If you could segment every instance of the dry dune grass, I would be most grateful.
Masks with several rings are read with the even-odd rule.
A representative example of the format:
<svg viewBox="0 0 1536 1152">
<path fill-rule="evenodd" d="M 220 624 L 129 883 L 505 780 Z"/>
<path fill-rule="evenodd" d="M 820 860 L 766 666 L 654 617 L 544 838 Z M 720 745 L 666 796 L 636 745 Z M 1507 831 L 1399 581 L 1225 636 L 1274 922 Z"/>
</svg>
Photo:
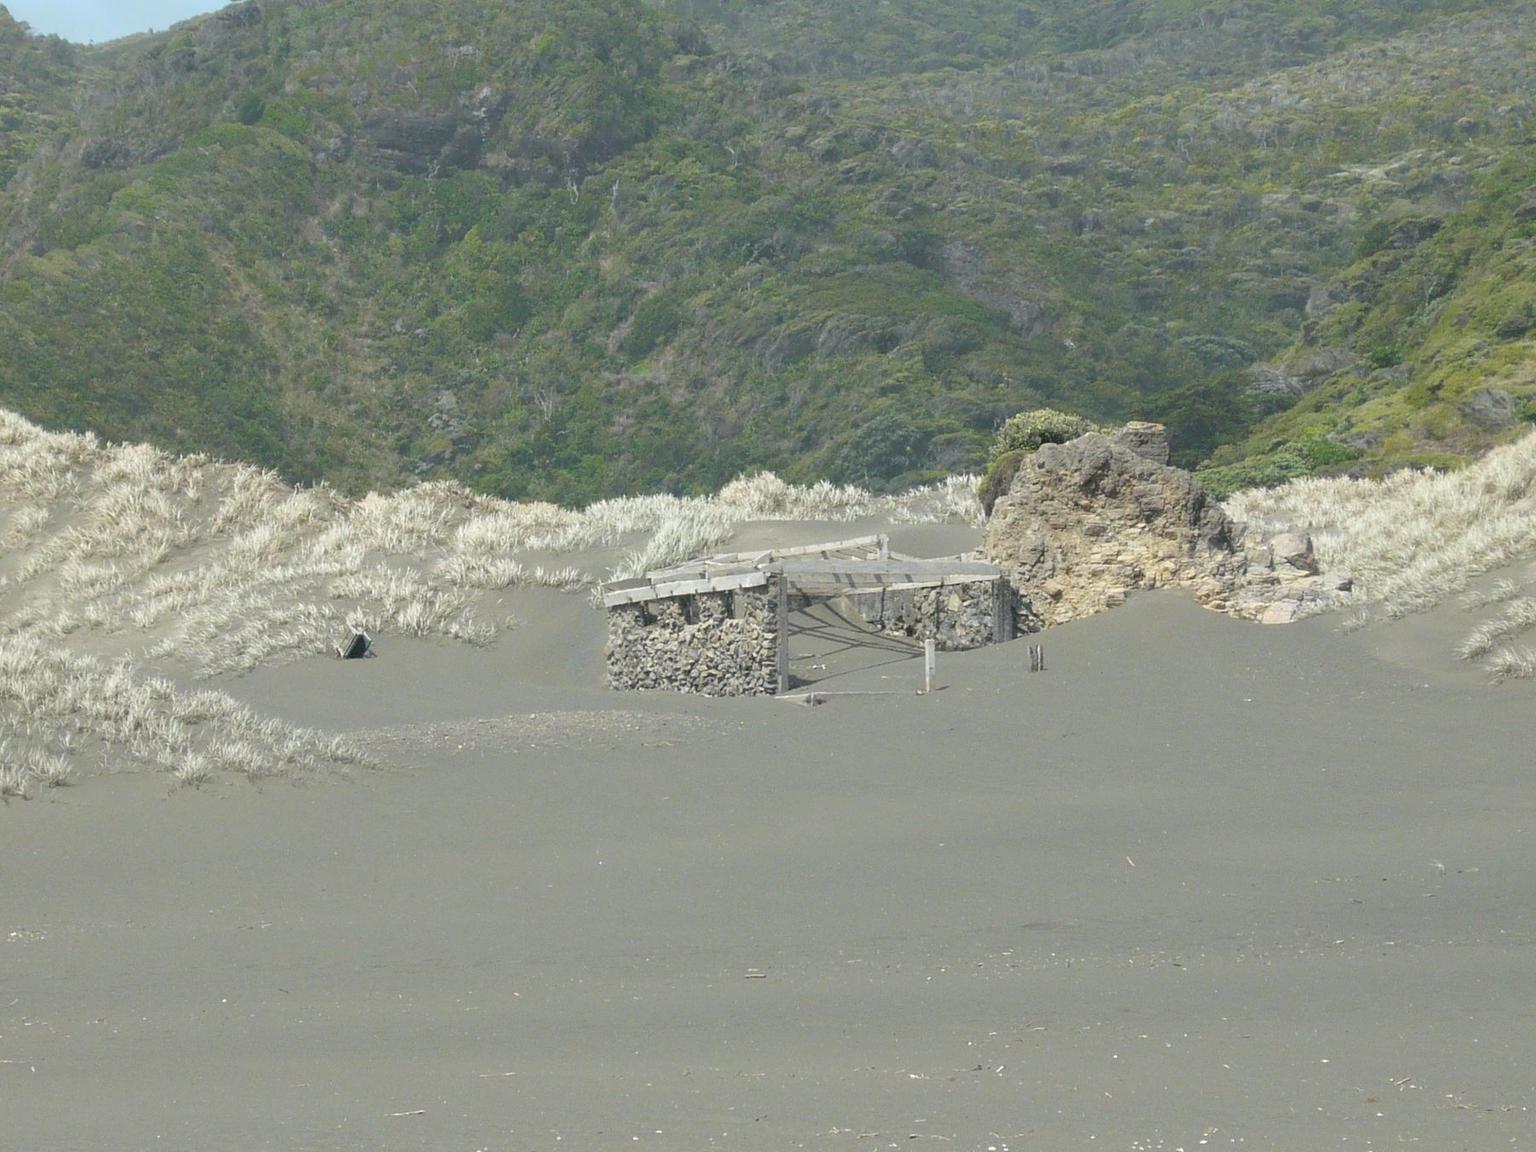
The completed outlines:
<svg viewBox="0 0 1536 1152">
<path fill-rule="evenodd" d="M 1328 568 L 1350 571 L 1368 607 L 1349 622 L 1362 625 L 1379 616 L 1398 617 L 1430 609 L 1460 591 L 1465 610 L 1497 608 L 1497 613 L 1474 626 L 1454 652 L 1461 659 L 1479 662 L 1495 680 L 1536 677 L 1536 653 L 1511 643 L 1536 625 L 1536 591 L 1506 578 L 1475 592 L 1463 592 L 1473 578 L 1536 553 L 1536 432 L 1458 472 L 1402 472 L 1381 480 L 1303 479 L 1272 490 L 1237 493 L 1227 504 L 1234 517 L 1266 530 L 1299 527 L 1312 533 L 1319 557 Z"/>
<path fill-rule="evenodd" d="M 1464 589 L 1473 578 L 1536 552 L 1536 433 L 1497 450 L 1458 472 L 1401 472 L 1380 480 L 1300 478 L 1276 489 L 1239 492 L 1226 505 L 1233 517 L 1266 531 L 1304 530 L 1311 533 L 1320 559 L 1328 569 L 1351 572 L 1358 591 L 1378 614 L 1393 618 L 1428 609 Z"/>
<path fill-rule="evenodd" d="M 181 690 L 167 678 L 142 674 L 127 659 L 110 663 L 68 651 L 40 636 L 24 634 L 0 638 L 0 770 L 12 786 L 2 793 L 25 797 L 31 784 L 48 787 L 69 783 L 76 759 L 91 753 L 168 772 L 179 784 L 200 784 L 215 770 L 238 772 L 252 780 L 365 761 L 365 757 L 344 739 L 330 738 L 258 715 L 222 692 Z"/>
<path fill-rule="evenodd" d="M 192 722 L 179 693 L 126 661 L 172 661 L 204 676 L 243 671 L 265 662 L 327 652 L 349 623 L 379 634 L 441 636 L 472 644 L 489 642 L 507 622 L 482 619 L 485 594 L 523 585 L 573 589 L 687 558 L 720 545 L 746 520 L 886 518 L 889 522 L 981 521 L 975 477 L 962 477 L 894 497 L 826 484 L 797 488 L 767 473 L 740 479 L 713 498 L 641 497 L 602 501 L 583 510 L 486 498 L 452 483 L 426 483 L 397 493 L 350 500 L 326 488 L 294 488 L 266 471 L 197 456 L 175 457 L 145 445 L 105 445 L 90 435 L 49 432 L 0 410 L 0 696 L 0 738 L 13 734 L 12 763 L 0 755 L 0 792 L 64 779 L 50 757 L 76 758 L 76 736 L 167 770 L 194 785 L 221 768 L 253 776 L 357 758 L 350 749 L 247 717 L 230 699 Z M 618 550 L 619 562 L 607 572 L 589 572 L 575 562 L 546 567 L 532 558 Z M 101 651 L 118 653 L 125 661 L 102 667 Z"/>
</svg>

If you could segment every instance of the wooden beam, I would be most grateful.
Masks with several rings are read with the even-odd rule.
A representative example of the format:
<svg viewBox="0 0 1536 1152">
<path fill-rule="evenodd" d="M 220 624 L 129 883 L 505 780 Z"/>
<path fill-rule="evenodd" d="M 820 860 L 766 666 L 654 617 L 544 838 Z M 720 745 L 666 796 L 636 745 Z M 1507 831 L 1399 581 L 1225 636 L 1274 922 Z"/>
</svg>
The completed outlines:
<svg viewBox="0 0 1536 1152">
<path fill-rule="evenodd" d="M 790 685 L 789 664 L 790 660 L 788 626 L 789 628 L 788 595 L 787 581 L 781 577 L 776 582 L 777 644 L 776 654 L 777 694 L 781 695 L 788 692 Z"/>
<path fill-rule="evenodd" d="M 679 580 L 608 592 L 603 597 L 604 606 L 610 608 L 628 604 L 641 603 L 687 595 L 732 591 L 764 586 L 769 583 L 769 575 L 759 570 L 735 575 L 687 580 Z"/>
<path fill-rule="evenodd" d="M 651 586 L 651 582 L 644 578 L 629 579 L 609 582 L 603 585 L 605 594 L 631 590 L 632 589 Z"/>
<path fill-rule="evenodd" d="M 1002 580 L 1002 573 L 993 566 L 972 562 L 933 563 L 871 560 L 859 562 L 833 561 L 789 561 L 773 566 L 796 590 L 816 594 L 832 594 L 853 589 L 877 588 L 904 585 L 938 587 Z"/>
<path fill-rule="evenodd" d="M 706 558 L 696 563 L 713 564 L 725 564 L 748 563 L 756 564 L 771 563 L 779 559 L 797 557 L 810 557 L 844 551 L 864 550 L 878 552 L 883 536 L 865 536 L 845 540 L 784 548 L 720 554 Z"/>
<path fill-rule="evenodd" d="M 644 581 L 653 585 L 682 580 L 715 578 L 761 571 L 764 565 L 756 563 L 723 563 L 712 559 L 708 561 L 695 561 L 652 571 L 645 574 Z"/>
<path fill-rule="evenodd" d="M 1001 570 L 993 565 L 976 561 L 907 561 L 891 559 L 873 559 L 869 560 L 788 560 L 771 567 L 793 577 L 809 576 L 908 576 L 915 580 L 924 580 L 966 577 L 980 579 L 1001 577 Z"/>
<path fill-rule="evenodd" d="M 923 590 L 965 586 L 971 584 L 991 584 L 1000 583 L 1000 577 L 960 577 L 941 580 L 928 580 L 905 583 L 877 583 L 863 587 L 848 585 L 829 584 L 824 586 L 839 595 L 850 597 L 868 596 L 886 592 Z M 797 590 L 806 592 L 806 587 L 796 583 Z M 813 589 L 819 586 L 811 585 Z"/>
<path fill-rule="evenodd" d="M 883 537 L 864 537 L 853 540 L 801 548 L 770 563 L 723 562 L 725 557 L 690 563 L 649 573 L 644 579 L 618 582 L 605 586 L 603 601 L 606 608 L 679 596 L 728 591 L 765 586 L 771 576 L 779 576 L 798 590 L 827 594 L 863 588 L 943 586 L 1001 579 L 1001 570 L 990 564 L 955 559 L 923 560 L 892 557 L 860 559 L 826 557 L 827 550 L 854 547 L 881 548 Z"/>
</svg>

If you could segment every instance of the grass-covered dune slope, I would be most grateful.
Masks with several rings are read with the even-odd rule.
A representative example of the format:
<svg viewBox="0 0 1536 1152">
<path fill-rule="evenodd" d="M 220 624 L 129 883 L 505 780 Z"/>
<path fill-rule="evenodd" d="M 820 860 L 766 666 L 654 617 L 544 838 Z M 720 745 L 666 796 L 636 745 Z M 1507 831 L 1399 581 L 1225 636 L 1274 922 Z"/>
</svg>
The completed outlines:
<svg viewBox="0 0 1536 1152">
<path fill-rule="evenodd" d="M 1167 421 L 1184 464 L 1230 442 L 1215 478 L 1228 486 L 1300 472 L 1458 458 L 1515 433 L 1464 396 L 1485 371 L 1498 375 L 1517 423 L 1529 393 L 1523 313 L 1536 5 L 1445 0 L 1344 5 L 1302 0 L 900 3 L 694 0 L 262 0 L 98 49 L 32 36 L 0 11 L 0 401 L 50 426 L 230 456 L 355 493 L 419 478 L 454 478 L 484 493 L 579 502 L 624 492 L 709 491 L 752 468 L 889 489 L 978 466 L 1000 417 L 1044 402 L 1101 420 L 1139 416 Z"/>
</svg>

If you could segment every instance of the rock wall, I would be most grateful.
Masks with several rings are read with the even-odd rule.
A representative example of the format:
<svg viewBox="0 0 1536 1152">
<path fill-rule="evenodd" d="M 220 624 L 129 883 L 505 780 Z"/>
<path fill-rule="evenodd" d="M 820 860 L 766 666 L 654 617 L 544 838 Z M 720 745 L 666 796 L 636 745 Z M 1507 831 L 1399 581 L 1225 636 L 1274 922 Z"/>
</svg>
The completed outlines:
<svg viewBox="0 0 1536 1152">
<path fill-rule="evenodd" d="M 939 587 L 885 589 L 881 591 L 846 597 L 844 602 L 851 611 L 877 631 L 888 635 L 921 640 L 933 638 L 939 651 L 966 651 L 994 642 L 997 598 L 994 582 L 974 581 Z M 1004 598 L 1005 611 L 1012 611 L 1010 594 Z"/>
<path fill-rule="evenodd" d="M 1117 606 L 1131 590 L 1170 587 L 1189 588 L 1200 602 L 1214 609 L 1265 622 L 1287 622 L 1332 604 L 1350 591 L 1349 577 L 1319 573 L 1308 538 L 1287 535 L 1271 541 L 1250 540 L 1190 473 L 1167 465 L 1167 439 L 1158 425 L 1135 424 L 1115 436 L 1092 433 L 1065 444 L 1043 446 L 1022 464 L 1007 494 L 997 501 L 983 541 L 983 556 L 1007 572 L 1016 592 L 1016 629 L 1035 631 Z"/>
<path fill-rule="evenodd" d="M 678 597 L 610 608 L 608 612 L 607 666 L 610 687 L 620 690 L 660 689 L 716 696 L 768 695 L 777 692 L 778 623 L 775 588 L 771 587 Z"/>
</svg>

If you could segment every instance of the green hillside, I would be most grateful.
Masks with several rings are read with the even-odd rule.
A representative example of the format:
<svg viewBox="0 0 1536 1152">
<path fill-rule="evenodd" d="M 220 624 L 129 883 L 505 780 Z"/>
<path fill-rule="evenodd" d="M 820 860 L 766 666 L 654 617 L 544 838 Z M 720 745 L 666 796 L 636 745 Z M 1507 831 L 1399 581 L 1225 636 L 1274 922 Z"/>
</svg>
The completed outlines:
<svg viewBox="0 0 1536 1152">
<path fill-rule="evenodd" d="M 1463 399 L 1487 363 L 1520 400 L 1528 339 L 1511 335 L 1439 388 L 1414 365 L 1497 328 L 1531 282 L 1518 220 L 1490 234 L 1488 213 L 1519 213 L 1536 107 L 1536 4 L 1439 1 L 1393 3 L 998 0 L 661 0 L 262 0 L 97 50 L 29 37 L 0 16 L 0 403 L 47 423 L 237 456 L 352 489 L 448 474 L 499 494 L 579 500 L 622 491 L 710 488 L 749 467 L 884 486 L 979 464 L 1002 416 L 1044 403 L 1101 419 L 1165 419 L 1185 463 L 1218 451 L 1219 476 L 1405 463 L 1468 452 L 1509 433 Z M 1450 273 L 1433 321 L 1409 289 L 1441 266 Z M 1467 300 L 1468 325 L 1435 336 L 1453 298 Z"/>
<path fill-rule="evenodd" d="M 1418 463 L 1454 467 L 1494 442 L 1515 437 L 1536 422 L 1536 258 L 1536 149 L 1526 144 L 1474 179 L 1471 195 L 1448 213 L 1385 212 L 1359 241 L 1355 262 L 1314 290 L 1298 344 L 1255 378 L 1300 396 L 1294 404 L 1261 424 L 1246 439 L 1217 451 L 1206 474 L 1217 488 L 1276 483 L 1295 475 L 1348 468 L 1376 472 Z"/>
</svg>

